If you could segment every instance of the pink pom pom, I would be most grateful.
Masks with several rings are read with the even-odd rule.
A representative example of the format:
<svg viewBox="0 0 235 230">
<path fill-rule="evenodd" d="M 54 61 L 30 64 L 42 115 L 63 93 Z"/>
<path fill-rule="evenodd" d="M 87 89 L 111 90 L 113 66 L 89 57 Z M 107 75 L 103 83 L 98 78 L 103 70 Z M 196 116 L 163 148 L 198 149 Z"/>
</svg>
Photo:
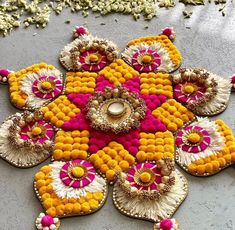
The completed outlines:
<svg viewBox="0 0 235 230">
<path fill-rule="evenodd" d="M 162 30 L 162 34 L 167 36 L 169 39 L 174 40 L 174 39 L 176 35 L 173 29 L 173 27 L 167 27 L 163 29 Z"/>
<path fill-rule="evenodd" d="M 129 153 L 133 155 L 136 155 L 138 151 L 138 148 L 134 147 L 130 147 L 129 149 Z"/>
<path fill-rule="evenodd" d="M 230 80 L 232 84 L 235 84 L 235 75 L 234 75 L 230 77 Z"/>
<path fill-rule="evenodd" d="M 50 225 L 54 224 L 54 222 L 53 218 L 49 215 L 44 215 L 46 216 L 42 217 L 41 223 L 43 227 L 50 227 Z"/>
<path fill-rule="evenodd" d="M 171 229 L 173 226 L 173 224 L 171 220 L 169 219 L 165 219 L 161 221 L 160 224 L 160 228 L 163 230 L 171 230 Z"/>
<path fill-rule="evenodd" d="M 7 69 L 0 69 L 0 74 L 2 77 L 6 77 L 12 72 Z"/>
<path fill-rule="evenodd" d="M 74 37 L 78 38 L 79 37 L 83 35 L 85 35 L 89 34 L 89 32 L 87 28 L 83 26 L 77 26 L 74 31 Z"/>
<path fill-rule="evenodd" d="M 63 128 L 66 132 L 67 131 L 71 130 L 72 126 L 70 123 L 71 122 L 66 122 L 63 124 Z"/>
<path fill-rule="evenodd" d="M 97 146 L 93 145 L 92 144 L 89 148 L 89 152 L 92 153 L 96 153 L 99 149 Z"/>
</svg>

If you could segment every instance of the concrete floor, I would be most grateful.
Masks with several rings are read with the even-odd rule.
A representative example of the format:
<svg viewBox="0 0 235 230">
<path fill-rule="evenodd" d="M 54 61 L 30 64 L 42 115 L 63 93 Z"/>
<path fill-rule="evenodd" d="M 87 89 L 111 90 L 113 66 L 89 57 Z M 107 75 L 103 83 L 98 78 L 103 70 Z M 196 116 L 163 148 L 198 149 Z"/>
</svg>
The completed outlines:
<svg viewBox="0 0 235 230">
<path fill-rule="evenodd" d="M 59 17 L 53 16 L 49 26 L 43 30 L 38 30 L 31 28 L 27 30 L 21 29 L 12 33 L 10 37 L 0 38 L 0 67 L 6 67 L 14 70 L 18 70 L 32 64 L 44 61 L 54 65 L 63 70 L 57 59 L 60 49 L 71 40 L 71 32 L 74 27 L 85 23 L 93 34 L 110 39 L 117 43 L 122 51 L 127 41 L 140 36 L 158 34 L 161 28 L 173 25 L 177 34 L 176 45 L 182 53 L 184 60 L 182 67 L 203 67 L 226 78 L 235 72 L 234 52 L 235 48 L 235 11 L 231 2 L 227 15 L 223 18 L 214 4 L 202 7 L 195 7 L 192 18 L 184 20 L 182 16 L 183 4 L 179 4 L 171 10 L 161 10 L 159 17 L 149 22 L 141 20 L 136 22 L 129 16 L 114 15 L 102 18 L 94 18 L 94 14 L 85 19 L 80 16 L 64 12 Z M 174 217 L 179 219 L 182 230 L 235 230 L 235 189 L 235 173 L 234 168 L 230 167 L 217 175 L 206 178 L 198 178 L 187 175 L 190 190 L 188 197 L 176 213 Z M 33 191 L 32 185 L 33 177 L 40 167 L 49 162 L 49 160 L 37 167 L 30 169 L 16 169 L 4 161 L 0 160 L 0 230 L 29 230 L 34 229 L 34 220 L 42 209 Z M 61 229 L 70 230 L 74 229 L 85 230 L 127 230 L 131 229 L 142 230 L 152 229 L 152 224 L 144 221 L 132 219 L 121 215 L 114 207 L 111 200 L 111 189 L 105 206 L 98 212 L 90 216 L 63 219 Z M 9 115 L 16 111 L 9 103 L 6 86 L 0 86 L 0 118 L 1 122 Z M 228 109 L 218 117 L 224 119 L 234 131 L 234 116 L 235 96 L 232 94 Z M 70 25 L 63 23 L 68 19 L 72 20 Z M 148 24 L 149 29 L 143 28 Z"/>
</svg>

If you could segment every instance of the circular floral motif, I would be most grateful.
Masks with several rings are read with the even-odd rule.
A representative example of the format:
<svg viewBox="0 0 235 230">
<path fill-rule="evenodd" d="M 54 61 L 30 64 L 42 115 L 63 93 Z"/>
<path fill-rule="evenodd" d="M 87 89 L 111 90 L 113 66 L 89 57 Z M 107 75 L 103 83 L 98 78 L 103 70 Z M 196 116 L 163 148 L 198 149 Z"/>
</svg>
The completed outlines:
<svg viewBox="0 0 235 230">
<path fill-rule="evenodd" d="M 83 160 L 75 160 L 65 163 L 62 167 L 60 173 L 60 178 L 66 186 L 70 186 L 74 188 L 82 188 L 90 184 L 95 178 L 95 170 L 92 165 L 88 162 Z"/>
<path fill-rule="evenodd" d="M 174 88 L 174 95 L 175 97 L 179 102 L 188 103 L 192 101 L 196 101 L 204 96 L 205 91 L 206 93 L 206 88 L 201 85 L 186 81 L 186 82 L 181 83 L 176 85 Z"/>
<path fill-rule="evenodd" d="M 38 120 L 40 121 L 32 122 L 30 123 L 21 128 L 20 135 L 21 139 L 25 141 L 27 141 L 31 140 L 33 143 L 34 144 L 38 143 L 42 144 L 46 141 L 48 140 L 52 140 L 54 136 L 54 132 L 52 126 L 46 122 L 41 120 L 42 121 Z"/>
<path fill-rule="evenodd" d="M 95 50 L 89 50 L 84 52 L 80 55 L 80 59 L 79 59 L 81 64 L 81 68 L 86 71 L 98 71 L 102 69 L 108 64 L 108 60 L 107 57 L 104 52 L 102 52 Z"/>
<path fill-rule="evenodd" d="M 150 49 L 144 49 L 140 50 L 133 54 L 132 59 L 132 64 L 135 69 L 141 72 L 150 72 L 156 70 L 161 64 L 161 59 L 159 54 L 155 51 L 149 48 Z"/>
<path fill-rule="evenodd" d="M 208 131 L 201 127 L 197 126 L 189 126 L 185 128 L 177 133 L 176 141 L 176 145 L 184 151 L 191 153 L 197 153 L 203 151 L 210 145 L 211 141 L 210 135 Z"/>
<path fill-rule="evenodd" d="M 203 69 L 180 69 L 180 73 L 172 76 L 173 83 L 175 84 L 174 89 L 174 96 L 178 101 L 186 104 L 188 108 L 189 108 L 194 111 L 196 111 L 199 107 L 204 106 L 213 100 L 216 96 L 218 92 L 218 88 L 217 83 L 214 77 L 210 73 Z"/>
<path fill-rule="evenodd" d="M 110 41 L 104 39 L 100 39 L 89 35 L 86 31 L 82 31 L 82 36 L 80 36 L 71 43 L 64 47 L 61 53 L 60 60 L 63 66 L 70 71 L 77 71 L 82 70 L 95 72 L 100 70 L 112 62 L 117 58 L 118 54 L 118 50 L 115 44 Z M 76 36 L 79 34 L 77 33 L 74 35 Z"/>
<path fill-rule="evenodd" d="M 33 92 L 37 97 L 45 99 L 49 99 L 53 98 L 57 96 L 62 92 L 63 88 L 63 86 L 62 81 L 54 76 L 41 76 L 33 82 L 32 89 Z"/>
<path fill-rule="evenodd" d="M 127 180 L 129 181 L 131 185 L 135 187 L 139 190 L 148 190 L 146 191 L 153 190 L 157 190 L 159 184 L 161 183 L 162 179 L 161 179 L 163 175 L 161 173 L 161 169 L 160 171 L 157 167 L 157 165 L 150 163 L 141 163 L 130 169 L 128 172 Z"/>
<path fill-rule="evenodd" d="M 49 101 L 57 96 L 62 92 L 63 88 L 63 83 L 62 85 L 63 78 L 61 73 L 59 70 L 55 69 L 51 66 L 45 65 L 45 67 L 35 67 L 34 72 L 29 72 L 22 78 L 21 83 L 22 87 L 21 88 L 22 92 L 27 95 L 27 97 L 26 104 L 24 108 L 36 109 L 39 108 Z"/>
</svg>

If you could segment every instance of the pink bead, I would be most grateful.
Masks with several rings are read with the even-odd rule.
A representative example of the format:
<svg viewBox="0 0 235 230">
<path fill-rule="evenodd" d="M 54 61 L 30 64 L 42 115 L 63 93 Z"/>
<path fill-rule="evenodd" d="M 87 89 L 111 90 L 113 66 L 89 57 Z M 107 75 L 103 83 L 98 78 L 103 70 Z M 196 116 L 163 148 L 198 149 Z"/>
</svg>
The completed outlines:
<svg viewBox="0 0 235 230">
<path fill-rule="evenodd" d="M 10 71 L 6 69 L 0 69 L 0 75 L 4 77 L 7 77 L 10 73 Z"/>
<path fill-rule="evenodd" d="M 129 150 L 130 154 L 135 155 L 137 154 L 138 150 L 138 148 L 134 147 L 130 147 Z"/>
<path fill-rule="evenodd" d="M 71 126 L 72 127 L 70 123 L 71 122 L 65 122 L 63 125 L 63 129 L 66 130 L 71 130 Z"/>
<path fill-rule="evenodd" d="M 132 145 L 134 146 L 138 146 L 139 144 L 139 140 L 135 139 L 132 141 Z"/>
<path fill-rule="evenodd" d="M 89 152 L 92 153 L 96 153 L 99 149 L 97 146 L 93 145 L 92 144 L 89 148 Z"/>
<path fill-rule="evenodd" d="M 170 230 L 173 226 L 173 224 L 171 220 L 169 219 L 165 219 L 161 221 L 160 224 L 160 228 L 163 230 Z"/>
<path fill-rule="evenodd" d="M 80 26 L 78 27 L 76 27 L 76 33 L 79 35 L 83 35 L 88 34 L 88 31 L 86 27 Z"/>
<path fill-rule="evenodd" d="M 53 218 L 49 215 L 44 215 L 46 216 L 42 217 L 41 223 L 43 227 L 50 227 L 50 225 L 54 224 L 54 222 Z"/>
<path fill-rule="evenodd" d="M 174 38 L 175 34 L 174 29 L 173 31 L 173 27 L 167 27 L 162 30 L 162 34 L 165 35 L 171 39 Z"/>
<path fill-rule="evenodd" d="M 159 124 L 158 126 L 158 130 L 164 132 L 167 130 L 165 125 L 163 124 Z"/>
<path fill-rule="evenodd" d="M 167 99 L 168 98 L 164 95 L 159 95 L 158 98 L 162 103 L 166 101 Z"/>
<path fill-rule="evenodd" d="M 230 78 L 231 79 L 231 83 L 234 84 L 235 84 L 235 75 Z"/>
</svg>

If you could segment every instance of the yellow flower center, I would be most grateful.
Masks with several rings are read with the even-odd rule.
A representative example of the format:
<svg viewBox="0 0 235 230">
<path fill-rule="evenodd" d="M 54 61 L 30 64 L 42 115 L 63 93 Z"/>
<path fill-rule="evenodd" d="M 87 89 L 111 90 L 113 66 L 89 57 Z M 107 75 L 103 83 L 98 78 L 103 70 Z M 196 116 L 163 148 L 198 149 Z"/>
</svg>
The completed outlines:
<svg viewBox="0 0 235 230">
<path fill-rule="evenodd" d="M 140 174 L 140 178 L 141 182 L 145 183 L 149 183 L 151 181 L 152 177 L 150 173 L 148 172 L 144 172 Z"/>
<path fill-rule="evenodd" d="M 148 64 L 152 62 L 153 59 L 151 55 L 143 55 L 142 60 L 142 61 L 144 64 Z"/>
<path fill-rule="evenodd" d="M 187 140 L 188 138 L 188 142 L 189 141 L 192 143 L 199 143 L 201 140 L 201 136 L 199 134 L 195 133 L 191 133 L 190 135 L 189 133 Z"/>
<path fill-rule="evenodd" d="M 85 172 L 83 168 L 78 166 L 74 167 L 73 167 L 71 171 L 72 175 L 76 178 L 80 178 L 84 176 Z"/>
<path fill-rule="evenodd" d="M 42 133 L 42 129 L 39 127 L 34 127 L 32 130 L 32 134 L 36 136 L 41 134 Z"/>
<path fill-rule="evenodd" d="M 52 84 L 50 82 L 46 81 L 41 84 L 41 88 L 45 90 L 49 90 L 53 88 Z"/>
<path fill-rule="evenodd" d="M 187 94 L 191 94 L 195 92 L 196 90 L 194 86 L 190 85 L 185 85 L 183 89 L 183 91 Z"/>
<path fill-rule="evenodd" d="M 100 61 L 99 60 L 99 56 L 96 54 L 93 54 L 89 55 L 89 61 L 93 63 Z"/>
</svg>

